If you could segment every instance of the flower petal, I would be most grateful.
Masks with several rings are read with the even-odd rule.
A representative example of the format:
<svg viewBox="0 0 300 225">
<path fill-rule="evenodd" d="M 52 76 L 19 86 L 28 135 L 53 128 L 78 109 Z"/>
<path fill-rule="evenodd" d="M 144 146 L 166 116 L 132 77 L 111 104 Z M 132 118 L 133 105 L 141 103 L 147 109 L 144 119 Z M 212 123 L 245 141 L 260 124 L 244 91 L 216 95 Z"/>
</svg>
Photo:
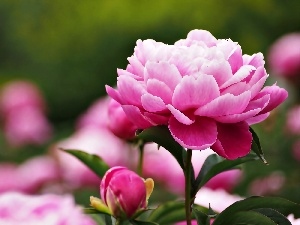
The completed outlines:
<svg viewBox="0 0 300 225">
<path fill-rule="evenodd" d="M 194 114 L 196 115 L 203 116 L 209 116 L 207 117 L 216 116 L 221 116 L 240 113 L 244 111 L 248 104 L 251 97 L 251 95 L 250 91 L 247 91 L 237 96 L 228 93 L 217 98 L 205 105 L 197 109 Z"/>
<path fill-rule="evenodd" d="M 177 85 L 180 81 L 182 77 L 179 72 L 175 65 L 163 61 L 158 63 L 154 62 L 147 62 L 145 68 L 146 68 L 145 81 L 152 78 L 163 82 L 164 83 L 173 91 Z"/>
<path fill-rule="evenodd" d="M 183 77 L 181 82 L 177 86 L 174 91 L 172 102 L 174 107 L 180 110 L 184 110 L 192 108 L 197 108 L 211 101 L 216 98 L 220 96 L 219 88 L 217 83 L 213 76 L 207 75 L 200 75 L 196 78 L 191 76 L 187 76 Z"/>
<path fill-rule="evenodd" d="M 107 85 L 105 85 L 106 91 L 109 96 L 121 104 L 125 101 L 122 100 L 122 98 L 117 90 Z"/>
<path fill-rule="evenodd" d="M 169 129 L 174 139 L 181 145 L 186 148 L 198 150 L 203 150 L 211 146 L 216 141 L 217 135 L 217 127 L 215 121 L 211 119 L 203 117 L 198 118 L 193 124 L 189 125 L 185 125 L 177 121 L 176 117 L 171 117 L 169 123 Z"/>
<path fill-rule="evenodd" d="M 149 93 L 156 96 L 160 97 L 166 104 L 170 104 L 172 99 L 173 92 L 172 91 L 166 84 L 161 81 L 154 79 L 148 79 L 146 84 L 147 86 L 146 88 L 148 93 Z"/>
<path fill-rule="evenodd" d="M 142 94 L 141 100 L 143 108 L 147 111 L 152 112 L 159 112 L 164 110 L 167 109 L 165 104 L 162 99 L 158 97 L 148 93 L 147 93 L 143 95 Z"/>
<path fill-rule="evenodd" d="M 167 105 L 167 107 L 173 115 L 178 121 L 179 122 L 186 125 L 189 125 L 195 122 L 196 121 L 192 120 L 180 111 L 172 106 L 173 105 L 168 104 L 170 105 Z"/>
<path fill-rule="evenodd" d="M 140 129 L 145 129 L 150 127 L 153 126 L 153 123 L 151 122 L 143 115 L 138 107 L 131 105 L 122 105 L 122 107 L 129 120 L 134 124 Z"/>
<path fill-rule="evenodd" d="M 215 152 L 224 157 L 231 160 L 247 155 L 250 152 L 252 140 L 252 135 L 250 131 L 249 130 L 249 125 L 245 122 L 239 122 L 241 123 L 229 124 L 223 124 L 219 123 L 217 124 L 218 136 L 218 141 L 211 147 Z"/>
<path fill-rule="evenodd" d="M 222 123 L 237 123 L 248 119 L 258 114 L 261 110 L 261 108 L 257 108 L 240 114 L 226 115 L 227 116 L 214 117 L 215 120 Z"/>
<path fill-rule="evenodd" d="M 260 114 L 251 118 L 247 119 L 246 121 L 248 124 L 250 126 L 254 124 L 260 123 L 261 122 L 265 120 L 270 114 L 270 112 L 264 114 Z"/>
</svg>

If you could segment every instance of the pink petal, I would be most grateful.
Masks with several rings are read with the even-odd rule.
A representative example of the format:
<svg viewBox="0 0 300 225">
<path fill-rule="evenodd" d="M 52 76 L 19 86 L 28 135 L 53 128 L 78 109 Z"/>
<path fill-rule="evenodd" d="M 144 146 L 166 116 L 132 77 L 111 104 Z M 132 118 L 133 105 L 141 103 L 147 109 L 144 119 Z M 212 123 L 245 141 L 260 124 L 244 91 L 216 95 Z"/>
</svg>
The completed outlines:
<svg viewBox="0 0 300 225">
<path fill-rule="evenodd" d="M 146 88 L 148 93 L 149 93 L 156 96 L 160 97 L 166 104 L 170 104 L 171 102 L 173 93 L 169 87 L 164 83 L 158 80 L 154 79 L 148 79 L 146 84 L 147 86 Z"/>
<path fill-rule="evenodd" d="M 213 76 L 207 75 L 200 75 L 196 78 L 191 76 L 187 76 L 183 77 L 181 82 L 178 85 L 174 91 L 172 102 L 174 107 L 182 111 L 188 109 L 193 108 L 197 108 L 211 101 L 216 98 L 220 96 L 219 88 L 217 83 Z"/>
<path fill-rule="evenodd" d="M 221 95 L 223 95 L 227 93 L 230 93 L 236 96 L 241 94 L 246 91 L 249 90 L 250 86 L 245 82 L 241 82 L 234 84 L 226 88 L 221 91 Z"/>
<path fill-rule="evenodd" d="M 214 46 L 216 44 L 217 40 L 209 31 L 203 30 L 193 30 L 189 32 L 187 36 L 187 39 L 198 41 L 202 41 L 203 42 L 209 47 Z"/>
<path fill-rule="evenodd" d="M 251 74 L 251 71 L 255 70 L 256 68 L 250 65 L 243 65 L 231 78 L 223 84 L 220 88 L 223 89 L 233 84 L 237 83 L 241 81 Z"/>
<path fill-rule="evenodd" d="M 247 55 L 243 55 L 243 64 L 246 65 L 251 65 L 257 68 L 263 66 L 264 66 L 265 62 L 264 63 L 264 58 L 262 53 L 256 53 L 251 56 Z"/>
<path fill-rule="evenodd" d="M 107 85 L 105 85 L 106 91 L 109 96 L 121 104 L 124 102 L 121 97 L 118 91 L 115 89 Z"/>
<path fill-rule="evenodd" d="M 209 147 L 216 141 L 217 135 L 217 127 L 215 121 L 211 119 L 203 117 L 198 118 L 193 124 L 189 125 L 185 125 L 177 121 L 175 117 L 171 117 L 169 123 L 169 129 L 174 139 L 181 145 L 186 148 L 198 150 L 203 150 Z"/>
<path fill-rule="evenodd" d="M 135 79 L 136 80 L 141 80 L 141 77 L 134 74 L 126 70 L 121 69 L 117 69 L 118 76 L 129 76 Z"/>
<path fill-rule="evenodd" d="M 248 119 L 258 114 L 261 110 L 259 107 L 258 109 L 254 109 L 240 114 L 226 115 L 227 116 L 214 117 L 215 120 L 222 123 L 237 123 Z"/>
<path fill-rule="evenodd" d="M 177 85 L 180 81 L 182 77 L 179 72 L 175 65 L 163 61 L 158 63 L 154 62 L 147 62 L 145 68 L 146 68 L 146 72 L 145 79 L 146 81 L 151 78 L 156 79 L 163 82 L 164 83 L 173 91 Z"/>
<path fill-rule="evenodd" d="M 223 85 L 224 83 L 232 77 L 232 73 L 230 65 L 226 60 L 212 60 L 204 63 L 201 68 L 201 72 L 202 72 L 209 75 L 213 75 L 215 79 L 219 86 Z"/>
<path fill-rule="evenodd" d="M 243 112 L 247 106 L 251 97 L 251 95 L 250 91 L 247 91 L 241 94 L 242 95 L 235 96 L 229 93 L 221 96 L 213 100 L 207 104 L 197 109 L 194 114 L 197 115 L 202 116 L 206 116 L 210 117 L 215 116 L 222 116 L 231 114 L 235 114 Z"/>
<path fill-rule="evenodd" d="M 251 94 L 253 99 L 256 95 L 257 95 L 262 88 L 267 78 L 268 77 L 264 68 L 263 67 L 259 67 L 255 72 L 252 78 L 249 83 Z M 257 78 L 261 78 L 258 80 L 257 82 Z"/>
<path fill-rule="evenodd" d="M 261 110 L 266 107 L 270 100 L 270 96 L 271 95 L 267 94 L 265 95 L 264 95 L 257 99 L 253 100 L 251 100 L 249 104 L 245 110 L 245 112 L 255 109 L 260 108 Z"/>
<path fill-rule="evenodd" d="M 250 126 L 254 124 L 260 123 L 261 122 L 265 120 L 270 114 L 270 112 L 264 114 L 260 114 L 251 118 L 247 119 L 246 121 L 248 124 Z"/>
<path fill-rule="evenodd" d="M 141 63 L 135 56 L 130 56 L 132 57 L 128 57 L 128 60 L 130 64 L 132 67 L 132 71 L 129 71 L 132 73 L 137 75 L 138 76 L 143 77 L 144 71 L 144 67 Z"/>
<path fill-rule="evenodd" d="M 167 105 L 167 107 L 173 115 L 178 121 L 179 122 L 186 125 L 189 125 L 195 122 L 196 121 L 192 120 L 180 111 L 172 106 L 173 105 Z"/>
<path fill-rule="evenodd" d="M 239 122 L 241 123 L 229 124 L 223 124 L 219 123 L 217 124 L 218 136 L 218 141 L 210 148 L 212 149 L 217 153 L 222 156 L 230 160 L 233 160 L 237 158 L 242 157 L 246 155 L 250 152 L 252 140 L 252 135 L 250 131 L 249 130 L 249 125 L 245 122 Z"/>
<path fill-rule="evenodd" d="M 128 104 L 132 105 L 141 106 L 141 96 L 146 93 L 145 89 L 140 82 L 139 82 L 133 78 L 128 76 L 120 76 L 119 78 L 118 76 L 118 80 L 117 84 L 120 96 L 122 96 L 122 98 L 124 102 L 124 104 Z"/>
<path fill-rule="evenodd" d="M 288 92 L 284 89 L 279 87 L 275 84 L 274 85 L 263 88 L 260 94 L 263 93 L 270 94 L 270 99 L 269 104 L 259 113 L 261 114 L 269 112 L 281 104 L 288 96 Z"/>
<path fill-rule="evenodd" d="M 134 124 L 140 129 L 145 129 L 149 127 L 153 126 L 153 123 L 151 122 L 143 115 L 138 107 L 131 105 L 123 105 L 122 107 L 129 120 Z"/>
<path fill-rule="evenodd" d="M 236 71 L 237 71 L 241 68 L 243 64 L 242 59 L 242 50 L 240 46 L 238 45 L 236 45 L 236 47 L 232 54 L 230 56 L 228 60 L 231 66 L 232 72 L 232 73 L 236 73 Z"/>
<path fill-rule="evenodd" d="M 167 125 L 169 120 L 169 115 L 166 116 L 160 115 L 153 113 L 145 112 L 144 115 L 146 117 L 154 123 L 154 124 L 159 125 Z"/>
<path fill-rule="evenodd" d="M 143 95 L 142 94 L 141 100 L 143 108 L 147 111 L 152 112 L 157 112 L 162 111 L 166 109 L 167 109 L 165 104 L 162 99 L 156 96 L 152 95 L 148 93 L 147 93 Z"/>
</svg>

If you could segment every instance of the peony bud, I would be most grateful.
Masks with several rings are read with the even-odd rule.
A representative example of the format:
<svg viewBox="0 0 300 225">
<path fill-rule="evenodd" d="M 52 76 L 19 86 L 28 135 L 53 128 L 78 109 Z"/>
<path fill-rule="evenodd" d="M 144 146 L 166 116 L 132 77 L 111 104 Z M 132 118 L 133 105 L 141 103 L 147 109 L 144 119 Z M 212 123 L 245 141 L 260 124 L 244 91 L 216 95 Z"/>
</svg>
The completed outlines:
<svg viewBox="0 0 300 225">
<path fill-rule="evenodd" d="M 145 180 L 136 174 L 135 172 L 131 171 L 124 167 L 113 167 L 106 173 L 100 185 L 100 192 L 102 200 L 92 197 L 91 198 L 91 206 L 98 210 L 103 212 L 107 212 L 112 215 L 118 219 L 128 219 L 134 217 L 135 214 L 147 208 L 148 199 L 152 192 L 154 185 L 153 179 L 149 178 Z"/>
</svg>

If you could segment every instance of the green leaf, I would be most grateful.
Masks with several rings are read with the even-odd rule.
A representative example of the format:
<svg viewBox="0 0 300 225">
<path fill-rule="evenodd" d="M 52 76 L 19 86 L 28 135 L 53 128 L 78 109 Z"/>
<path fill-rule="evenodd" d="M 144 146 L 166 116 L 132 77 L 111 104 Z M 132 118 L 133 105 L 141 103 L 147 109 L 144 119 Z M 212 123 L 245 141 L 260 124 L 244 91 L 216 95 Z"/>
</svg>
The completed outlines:
<svg viewBox="0 0 300 225">
<path fill-rule="evenodd" d="M 171 153 L 175 158 L 183 170 L 184 170 L 184 160 L 186 155 L 186 151 L 181 145 L 176 142 L 170 133 L 169 129 L 165 126 L 154 126 L 156 127 L 151 127 L 142 131 L 139 135 L 138 133 L 138 138 L 143 140 L 147 142 L 154 142 L 163 147 Z"/>
<path fill-rule="evenodd" d="M 112 225 L 112 219 L 110 215 L 105 214 L 104 216 L 105 222 L 106 225 Z"/>
<path fill-rule="evenodd" d="M 158 223 L 159 224 L 165 224 L 163 225 L 169 224 L 173 224 L 177 222 L 183 221 L 186 219 L 184 202 L 182 201 L 171 201 L 160 205 L 159 207 L 154 210 L 153 210 L 148 219 L 149 221 Z M 194 205 L 194 208 L 204 213 L 208 212 L 208 209 L 204 207 L 198 205 Z M 195 216 L 193 216 L 194 220 Z"/>
<path fill-rule="evenodd" d="M 277 211 L 273 209 L 269 208 L 262 208 L 258 209 L 254 209 L 253 211 L 260 213 L 266 216 L 275 222 L 276 224 L 281 225 L 292 225 L 290 221 L 283 215 Z"/>
<path fill-rule="evenodd" d="M 295 217 L 298 218 L 300 217 L 300 205 L 290 201 L 289 200 L 277 197 L 252 197 L 236 202 L 227 208 L 221 213 L 217 216 L 213 224 L 216 225 L 223 225 L 225 220 L 226 221 L 234 215 L 242 211 L 247 211 L 259 209 L 264 208 L 269 208 L 277 211 L 285 216 L 287 216 L 290 214 L 294 214 Z"/>
<path fill-rule="evenodd" d="M 211 178 L 220 173 L 234 168 L 235 167 L 243 163 L 259 159 L 256 155 L 250 154 L 242 158 L 239 158 L 235 160 L 224 160 L 220 162 L 220 157 L 216 155 L 209 156 L 205 162 L 204 164 L 206 164 L 203 169 L 201 169 L 198 175 L 194 184 L 193 185 L 193 189 L 192 194 L 195 195 L 201 187 L 207 183 Z"/>
<path fill-rule="evenodd" d="M 103 177 L 106 172 L 109 168 L 109 167 L 99 156 L 94 154 L 90 154 L 80 150 L 66 149 L 60 149 L 76 157 L 77 158 L 81 161 L 95 173 L 101 178 Z"/>
<path fill-rule="evenodd" d="M 193 214 L 194 214 L 197 221 L 197 224 L 200 225 L 210 225 L 210 217 L 206 214 L 201 211 L 196 209 L 197 208 L 193 208 Z"/>
<path fill-rule="evenodd" d="M 98 214 L 101 213 L 97 210 L 93 208 L 84 208 L 83 210 L 85 214 Z"/>
<path fill-rule="evenodd" d="M 268 164 L 268 163 L 264 157 L 264 153 L 263 153 L 259 138 L 254 130 L 250 127 L 250 131 L 252 134 L 253 139 L 251 148 L 254 153 L 264 162 L 262 163 Z"/>
<path fill-rule="evenodd" d="M 154 222 L 144 221 L 134 220 L 130 220 L 130 223 L 134 225 L 158 225 L 158 224 Z"/>
<path fill-rule="evenodd" d="M 242 211 L 233 215 L 225 220 L 222 220 L 222 222 L 217 224 L 228 225 L 252 225 L 277 225 L 276 223 L 269 218 L 264 215 L 257 212 L 251 211 Z M 214 225 L 216 225 L 216 219 L 213 224 Z"/>
</svg>

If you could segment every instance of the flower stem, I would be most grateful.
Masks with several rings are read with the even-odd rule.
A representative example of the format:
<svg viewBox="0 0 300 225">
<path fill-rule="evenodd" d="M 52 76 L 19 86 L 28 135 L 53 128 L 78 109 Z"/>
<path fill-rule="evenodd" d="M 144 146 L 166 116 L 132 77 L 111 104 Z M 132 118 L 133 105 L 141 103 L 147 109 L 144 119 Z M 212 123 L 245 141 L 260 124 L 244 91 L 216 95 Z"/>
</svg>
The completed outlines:
<svg viewBox="0 0 300 225">
<path fill-rule="evenodd" d="M 187 154 L 185 166 L 185 203 L 186 219 L 187 225 L 191 225 L 191 213 L 192 209 L 191 188 L 191 177 L 192 161 L 191 163 L 192 155 L 192 151 L 193 150 L 189 149 L 187 150 Z"/>
<path fill-rule="evenodd" d="M 144 148 L 145 144 L 144 143 L 140 143 L 139 146 L 139 160 L 138 164 L 137 173 L 141 176 L 142 176 L 143 166 L 144 152 Z"/>
</svg>

